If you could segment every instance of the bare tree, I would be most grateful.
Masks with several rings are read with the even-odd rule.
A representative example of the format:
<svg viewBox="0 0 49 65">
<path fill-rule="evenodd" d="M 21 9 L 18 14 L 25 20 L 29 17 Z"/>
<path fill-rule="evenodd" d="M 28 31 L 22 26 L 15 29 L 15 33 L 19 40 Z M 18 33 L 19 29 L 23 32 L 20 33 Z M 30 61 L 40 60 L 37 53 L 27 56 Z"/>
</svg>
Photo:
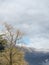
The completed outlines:
<svg viewBox="0 0 49 65">
<path fill-rule="evenodd" d="M 20 31 L 21 30 L 14 31 L 16 30 L 12 27 L 14 26 L 9 25 L 11 24 L 4 23 L 5 29 L 6 27 L 6 32 L 4 38 L 7 39 L 7 44 L 5 52 L 4 51 L 3 55 L 6 59 L 7 64 L 9 65 L 13 65 L 13 63 L 16 63 L 16 65 L 24 65 L 28 64 L 24 61 L 23 56 L 24 56 L 22 52 L 21 52 L 17 49 L 16 48 L 16 44 L 19 43 L 20 43 L 20 41 L 22 44 L 21 40 L 22 42 L 22 39 L 24 35 L 25 34 Z M 23 63 L 19 64 L 19 61 Z M 15 55 L 17 55 L 16 59 L 15 56 Z M 6 51 L 6 55 L 5 53 Z M 14 57 L 14 58 L 13 59 L 13 57 Z M 18 58 L 17 59 L 17 57 L 18 57 Z"/>
</svg>

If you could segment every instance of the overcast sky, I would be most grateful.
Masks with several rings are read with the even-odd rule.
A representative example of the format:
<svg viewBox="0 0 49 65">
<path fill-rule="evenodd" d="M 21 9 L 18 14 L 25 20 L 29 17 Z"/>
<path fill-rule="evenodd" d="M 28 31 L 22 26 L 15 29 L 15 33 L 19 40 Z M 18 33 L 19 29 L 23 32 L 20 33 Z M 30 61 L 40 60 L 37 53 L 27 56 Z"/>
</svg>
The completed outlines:
<svg viewBox="0 0 49 65">
<path fill-rule="evenodd" d="M 19 28 L 27 33 L 27 36 L 25 40 L 27 43 L 27 45 L 32 47 L 39 48 L 44 48 L 49 49 L 49 0 L 0 0 L 0 28 L 1 30 L 1 25 L 3 22 L 7 22 L 17 27 L 18 28 Z"/>
</svg>

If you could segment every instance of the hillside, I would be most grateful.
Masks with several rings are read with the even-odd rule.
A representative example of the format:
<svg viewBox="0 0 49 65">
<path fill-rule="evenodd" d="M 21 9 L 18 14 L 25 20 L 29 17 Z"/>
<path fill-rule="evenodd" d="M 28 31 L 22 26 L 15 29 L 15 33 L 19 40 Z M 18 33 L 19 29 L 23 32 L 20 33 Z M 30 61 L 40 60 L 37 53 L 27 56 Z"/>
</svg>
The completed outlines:
<svg viewBox="0 0 49 65">
<path fill-rule="evenodd" d="M 19 49 L 25 53 L 25 59 L 29 64 L 30 65 L 47 65 L 45 64 L 49 65 L 49 51 L 47 51 L 39 49 L 38 50 L 34 48 L 23 47 L 19 47 L 21 48 Z"/>
</svg>

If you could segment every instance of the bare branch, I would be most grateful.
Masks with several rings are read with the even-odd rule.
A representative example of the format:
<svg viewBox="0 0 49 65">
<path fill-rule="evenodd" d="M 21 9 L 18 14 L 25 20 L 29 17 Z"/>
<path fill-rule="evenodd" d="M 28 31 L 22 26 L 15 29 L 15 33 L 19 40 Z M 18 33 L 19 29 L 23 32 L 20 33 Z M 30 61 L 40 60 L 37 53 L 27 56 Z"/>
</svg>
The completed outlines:
<svg viewBox="0 0 49 65">
<path fill-rule="evenodd" d="M 5 54 L 2 55 L 7 59 L 8 63 L 9 61 L 9 60 Z"/>
<path fill-rule="evenodd" d="M 25 33 L 23 33 L 19 30 L 17 30 L 16 35 L 16 37 L 14 42 L 16 45 L 17 41 L 21 40 L 24 34 Z"/>
</svg>

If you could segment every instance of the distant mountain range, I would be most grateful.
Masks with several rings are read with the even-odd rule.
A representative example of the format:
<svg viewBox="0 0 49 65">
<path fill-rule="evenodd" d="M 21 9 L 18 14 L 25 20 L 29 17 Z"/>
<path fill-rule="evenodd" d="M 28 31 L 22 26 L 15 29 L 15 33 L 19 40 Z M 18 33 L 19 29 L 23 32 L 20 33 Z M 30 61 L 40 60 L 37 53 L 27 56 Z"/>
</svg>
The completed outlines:
<svg viewBox="0 0 49 65">
<path fill-rule="evenodd" d="M 20 50 L 24 52 L 25 54 L 25 58 L 24 56 L 25 60 L 30 64 L 28 65 L 49 65 L 49 50 L 44 50 L 38 49 L 38 50 L 34 48 L 24 47 L 20 47 Z"/>
</svg>

